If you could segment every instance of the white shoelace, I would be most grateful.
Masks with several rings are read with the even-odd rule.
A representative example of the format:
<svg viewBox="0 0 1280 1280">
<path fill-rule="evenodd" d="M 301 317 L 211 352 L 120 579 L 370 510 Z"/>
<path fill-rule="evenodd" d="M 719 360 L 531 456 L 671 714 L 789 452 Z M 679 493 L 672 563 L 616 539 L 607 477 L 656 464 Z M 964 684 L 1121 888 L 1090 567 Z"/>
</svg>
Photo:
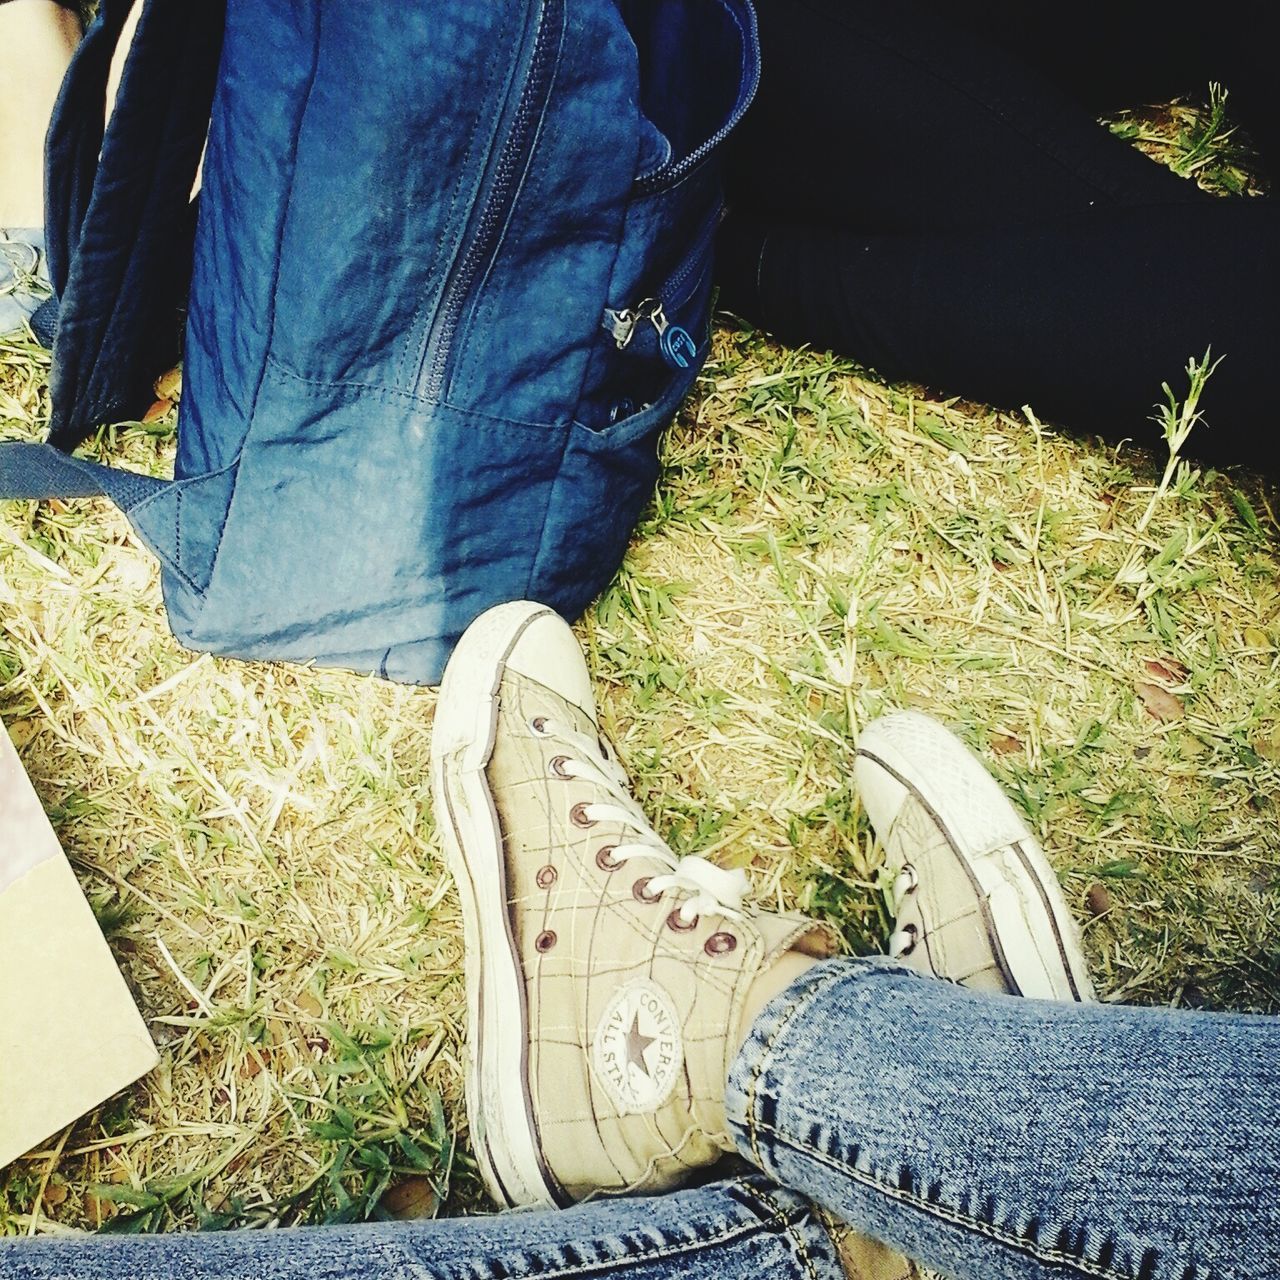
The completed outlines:
<svg viewBox="0 0 1280 1280">
<path fill-rule="evenodd" d="M 597 783 L 608 794 L 608 801 L 586 803 L 580 811 L 587 821 L 614 823 L 638 832 L 643 839 L 613 846 L 608 856 L 616 865 L 637 859 L 652 859 L 668 870 L 650 879 L 646 891 L 655 897 L 671 892 L 687 895 L 678 912 L 681 924 L 690 925 L 699 914 L 718 915 L 734 920 L 741 920 L 743 901 L 749 889 L 749 880 L 743 869 L 726 870 L 697 855 L 676 856 L 655 833 L 629 793 L 628 780 L 620 765 L 605 754 L 599 741 L 541 716 L 529 726 L 538 737 L 555 738 L 576 754 L 558 757 L 558 776 Z"/>
<path fill-rule="evenodd" d="M 895 879 L 892 891 L 895 917 L 899 915 L 906 897 L 917 889 L 919 881 L 913 866 L 909 863 L 904 865 Z M 889 939 L 889 956 L 896 959 L 908 954 L 914 949 L 919 939 L 919 931 L 917 925 L 909 924 L 903 928 L 895 929 Z"/>
</svg>

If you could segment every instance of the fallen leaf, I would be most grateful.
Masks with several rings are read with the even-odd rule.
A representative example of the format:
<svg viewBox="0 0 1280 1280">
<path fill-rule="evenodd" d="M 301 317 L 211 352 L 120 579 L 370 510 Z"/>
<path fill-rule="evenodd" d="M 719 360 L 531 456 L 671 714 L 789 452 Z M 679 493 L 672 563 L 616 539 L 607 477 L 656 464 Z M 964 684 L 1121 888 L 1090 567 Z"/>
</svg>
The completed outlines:
<svg viewBox="0 0 1280 1280">
<path fill-rule="evenodd" d="M 381 1205 L 392 1217 L 402 1220 L 409 1220 L 430 1218 L 435 1215 L 438 1203 L 436 1192 L 430 1180 L 424 1177 L 411 1176 L 390 1187 L 383 1195 Z"/>
<path fill-rule="evenodd" d="M 1186 667 L 1172 659 L 1164 660 L 1147 660 L 1144 665 L 1147 673 L 1156 679 L 1170 683 L 1181 683 L 1186 677 L 1188 673 Z"/>
<path fill-rule="evenodd" d="M 1021 740 L 1013 735 L 998 733 L 992 733 L 991 738 L 991 747 L 996 754 L 1003 755 L 1023 751 L 1023 744 Z"/>
<path fill-rule="evenodd" d="M 68 1189 L 65 1183 L 50 1183 L 45 1189 L 42 1199 L 43 1206 L 47 1209 L 55 1208 L 60 1205 L 67 1199 Z"/>
<path fill-rule="evenodd" d="M 1111 910 L 1112 904 L 1108 888 L 1100 883 L 1092 884 L 1086 894 L 1086 905 L 1091 914 L 1095 917 L 1103 916 Z"/>
<path fill-rule="evenodd" d="M 103 1198 L 92 1192 L 87 1192 L 83 1197 L 83 1213 L 94 1225 L 100 1227 L 103 1222 L 114 1215 L 116 1208 L 112 1202 Z"/>
<path fill-rule="evenodd" d="M 157 399 L 141 418 L 142 424 L 149 424 L 161 420 L 169 413 L 173 406 L 171 401 L 164 399 Z"/>
<path fill-rule="evenodd" d="M 1249 626 L 1244 629 L 1244 639 L 1248 647 L 1256 649 L 1266 649 L 1271 647 L 1271 642 L 1266 632 L 1257 627 Z"/>
<path fill-rule="evenodd" d="M 156 380 L 153 387 L 155 394 L 158 398 L 173 402 L 180 399 L 182 388 L 182 372 L 180 367 L 174 367 L 159 376 Z"/>
<path fill-rule="evenodd" d="M 1135 683 L 1135 689 L 1149 714 L 1161 722 L 1169 722 L 1182 718 L 1185 713 L 1181 701 L 1166 690 L 1156 685 L 1140 681 Z"/>
<path fill-rule="evenodd" d="M 248 1079 L 256 1078 L 264 1068 L 265 1060 L 269 1054 L 269 1050 L 261 1049 L 246 1055 L 240 1065 L 240 1073 L 243 1078 Z"/>
</svg>

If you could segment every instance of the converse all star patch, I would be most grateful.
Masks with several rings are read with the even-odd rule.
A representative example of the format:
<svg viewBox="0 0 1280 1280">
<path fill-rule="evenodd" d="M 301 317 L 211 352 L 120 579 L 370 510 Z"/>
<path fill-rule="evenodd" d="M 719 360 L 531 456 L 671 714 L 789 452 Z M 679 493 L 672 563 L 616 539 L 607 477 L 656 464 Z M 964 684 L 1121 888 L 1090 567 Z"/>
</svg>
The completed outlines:
<svg viewBox="0 0 1280 1280">
<path fill-rule="evenodd" d="M 683 1048 L 676 1010 L 668 993 L 656 983 L 640 979 L 618 990 L 606 1006 L 594 1036 L 592 1064 L 595 1074 L 622 1114 L 644 1114 L 656 1110 L 669 1097 L 683 1062 Z"/>
</svg>

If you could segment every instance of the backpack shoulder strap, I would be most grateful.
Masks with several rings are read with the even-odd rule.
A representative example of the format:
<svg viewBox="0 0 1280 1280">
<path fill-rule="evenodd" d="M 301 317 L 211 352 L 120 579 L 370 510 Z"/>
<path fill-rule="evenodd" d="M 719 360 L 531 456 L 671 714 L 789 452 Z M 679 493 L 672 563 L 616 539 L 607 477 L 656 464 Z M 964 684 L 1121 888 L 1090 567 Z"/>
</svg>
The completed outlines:
<svg viewBox="0 0 1280 1280">
<path fill-rule="evenodd" d="M 73 457 L 48 444 L 17 442 L 0 444 L 0 500 L 104 496 L 110 498 L 128 518 L 147 546 L 164 562 L 175 566 L 179 559 L 177 507 L 180 487 L 175 482 L 105 466 L 85 459 Z"/>
<path fill-rule="evenodd" d="M 51 278 L 59 303 L 51 387 L 53 401 L 50 442 L 71 449 L 100 424 L 137 415 L 147 402 L 150 381 L 176 350 L 181 306 L 189 282 L 194 226 L 190 195 L 208 128 L 225 16 L 225 0 L 144 0 L 111 117 L 104 130 L 105 97 L 112 58 L 133 5 L 132 0 L 101 0 L 99 11 L 73 59 L 57 101 L 46 144 L 46 236 Z"/>
</svg>

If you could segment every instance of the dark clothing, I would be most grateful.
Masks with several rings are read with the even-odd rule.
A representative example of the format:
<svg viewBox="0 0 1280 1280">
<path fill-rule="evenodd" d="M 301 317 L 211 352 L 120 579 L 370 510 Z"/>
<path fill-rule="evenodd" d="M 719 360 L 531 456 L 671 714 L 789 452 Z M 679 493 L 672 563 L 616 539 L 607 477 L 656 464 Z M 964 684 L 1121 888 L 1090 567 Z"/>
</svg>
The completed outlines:
<svg viewBox="0 0 1280 1280">
<path fill-rule="evenodd" d="M 887 376 L 912 378 L 944 391 L 1014 408 L 1029 403 L 1043 419 L 1151 443 L 1159 437 L 1150 417 L 1164 381 L 1183 391 L 1185 364 L 1208 347 L 1225 358 L 1203 395 L 1207 423 L 1193 434 L 1192 448 L 1217 460 L 1269 465 L 1269 374 L 1280 323 L 1280 209 L 1271 199 L 1213 198 L 1148 158 L 1095 121 L 1101 110 L 1204 90 L 1217 79 L 1267 159 L 1280 154 L 1280 102 L 1263 61 L 1274 53 L 1278 20 L 1271 5 L 1225 0 L 1209 21 L 1184 1 L 1053 6 L 986 0 L 959 6 L 938 0 L 758 0 L 764 58 L 762 88 L 728 156 L 730 210 L 720 246 L 721 304 L 791 342 L 807 342 L 844 352 Z"/>
</svg>

